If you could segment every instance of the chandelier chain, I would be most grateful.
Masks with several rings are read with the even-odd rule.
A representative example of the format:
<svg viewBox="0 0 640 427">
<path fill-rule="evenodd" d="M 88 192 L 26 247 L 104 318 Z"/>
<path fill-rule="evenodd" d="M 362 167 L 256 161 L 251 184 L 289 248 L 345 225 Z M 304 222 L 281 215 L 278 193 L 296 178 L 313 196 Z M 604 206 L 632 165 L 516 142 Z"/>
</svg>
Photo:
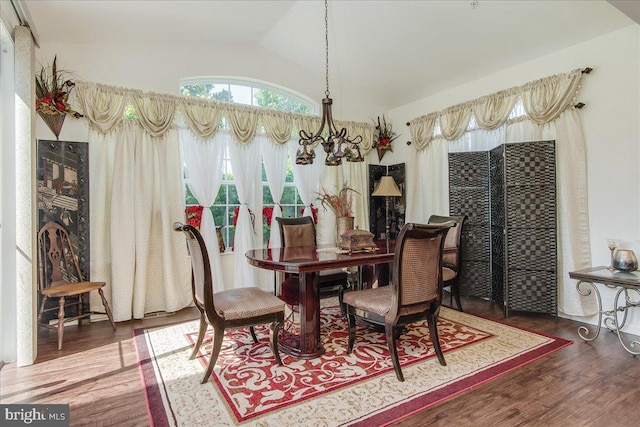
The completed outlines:
<svg viewBox="0 0 640 427">
<path fill-rule="evenodd" d="M 325 97 L 322 101 L 322 115 L 319 129 L 314 133 L 303 129 L 299 130 L 299 147 L 296 153 L 296 165 L 307 165 L 312 164 L 315 157 L 315 146 L 321 143 L 323 150 L 326 154 L 325 165 L 330 166 L 339 166 L 344 158 L 349 162 L 361 162 L 365 160 L 358 145 L 362 142 L 362 136 L 358 135 L 350 137 L 345 127 L 338 128 L 333 121 L 332 106 L 333 102 L 330 97 L 329 86 L 329 47 L 328 24 L 328 0 L 325 0 L 325 76 L 326 86 Z"/>
<path fill-rule="evenodd" d="M 328 98 L 330 94 L 329 87 L 329 49 L 328 26 L 328 0 L 325 0 L 325 53 L 326 61 L 325 65 L 326 85 L 326 89 L 325 94 Z"/>
</svg>

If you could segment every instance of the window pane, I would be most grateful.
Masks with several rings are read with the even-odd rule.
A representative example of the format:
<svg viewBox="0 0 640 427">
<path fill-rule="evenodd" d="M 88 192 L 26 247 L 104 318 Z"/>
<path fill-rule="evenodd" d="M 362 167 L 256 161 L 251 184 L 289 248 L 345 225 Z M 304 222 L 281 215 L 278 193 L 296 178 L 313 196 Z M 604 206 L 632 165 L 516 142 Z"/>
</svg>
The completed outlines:
<svg viewBox="0 0 640 427">
<path fill-rule="evenodd" d="M 181 87 L 181 95 L 231 102 L 302 113 L 308 113 L 316 110 L 312 104 L 301 103 L 294 100 L 298 98 L 294 95 L 281 94 L 277 89 L 255 87 L 252 82 L 233 84 L 229 81 L 220 80 L 193 84 L 186 84 Z M 235 233 L 234 220 L 234 211 L 239 205 L 239 200 L 234 182 L 234 176 L 230 160 L 230 149 L 226 146 L 221 172 L 223 181 L 211 211 L 217 226 L 222 226 L 222 233 L 224 241 L 228 248 L 232 247 Z M 299 216 L 301 202 L 293 183 L 292 161 L 290 157 L 287 162 L 287 168 L 285 181 L 289 186 L 285 191 L 282 202 L 285 206 L 285 216 Z M 266 173 L 263 164 L 261 167 L 263 188 L 257 187 L 256 191 L 262 191 L 262 207 L 273 205 L 273 197 L 266 182 Z M 186 187 L 185 192 L 185 201 L 187 205 L 199 204 L 191 191 Z M 269 232 L 269 224 L 263 224 L 263 238 L 268 240 Z M 261 207 L 257 205 L 255 215 L 261 215 Z M 188 172 L 184 170 L 184 176 L 188 180 Z M 223 118 L 223 126 L 226 124 Z"/>
<path fill-rule="evenodd" d="M 185 185 L 185 203 L 187 206 L 192 205 L 197 205 L 199 204 L 197 200 L 193 195 L 189 189 L 187 185 Z"/>
<path fill-rule="evenodd" d="M 234 85 L 230 85 L 231 94 L 234 103 L 246 104 L 247 105 L 252 105 L 252 93 L 251 87 L 245 86 Z"/>
<path fill-rule="evenodd" d="M 186 85 L 181 87 L 181 95 L 210 99 L 222 101 L 233 102 L 233 99 L 229 90 L 228 85 L 224 84 L 209 84 Z"/>
<path fill-rule="evenodd" d="M 271 205 L 271 207 L 274 203 L 272 195 L 268 185 L 264 184 L 263 185 L 263 205 Z"/>
<path fill-rule="evenodd" d="M 214 204 L 226 204 L 226 198 L 227 184 L 222 184 L 220 187 L 219 191 L 214 202 Z"/>
<path fill-rule="evenodd" d="M 283 195 L 281 201 L 282 205 L 292 205 L 296 203 L 296 191 L 295 187 L 291 186 L 285 186 L 284 188 Z"/>
<path fill-rule="evenodd" d="M 224 226 L 228 225 L 226 221 L 226 207 L 224 206 L 214 206 L 210 208 L 213 215 L 216 226 Z"/>
<path fill-rule="evenodd" d="M 309 107 L 286 96 L 263 89 L 254 89 L 254 104 L 262 107 L 284 111 L 287 111 L 301 113 L 309 113 Z"/>
<path fill-rule="evenodd" d="M 235 184 L 229 184 L 228 187 L 228 203 L 230 204 L 234 204 L 238 205 L 240 204 Z"/>
<path fill-rule="evenodd" d="M 296 207 L 294 206 L 283 206 L 283 217 L 296 217 L 300 215 L 296 215 Z"/>
</svg>

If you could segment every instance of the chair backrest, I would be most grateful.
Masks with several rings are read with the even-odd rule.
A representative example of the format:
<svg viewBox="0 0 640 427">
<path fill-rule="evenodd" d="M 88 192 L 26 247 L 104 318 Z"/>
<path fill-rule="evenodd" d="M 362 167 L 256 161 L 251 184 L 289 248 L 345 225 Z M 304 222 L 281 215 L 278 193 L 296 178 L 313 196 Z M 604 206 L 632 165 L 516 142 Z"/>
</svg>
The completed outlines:
<svg viewBox="0 0 640 427">
<path fill-rule="evenodd" d="M 63 225 L 50 221 L 41 227 L 38 233 L 38 275 L 39 289 L 42 291 L 50 287 L 66 283 L 80 282 L 84 281 L 78 261 L 75 255 L 74 248 L 67 231 Z"/>
<path fill-rule="evenodd" d="M 192 266 L 192 291 L 194 303 L 199 310 L 206 313 L 211 318 L 217 318 L 219 317 L 215 309 L 213 290 L 213 284 L 210 261 L 205 243 L 200 233 L 195 227 L 177 222 L 173 224 L 174 230 L 184 232 L 186 238 Z"/>
<path fill-rule="evenodd" d="M 459 269 L 461 257 L 461 238 L 464 222 L 466 218 L 466 215 L 458 216 L 444 216 L 432 215 L 429 219 L 429 224 L 436 224 L 454 221 L 455 225 L 447 234 L 444 247 L 443 264 L 452 267 L 457 271 Z"/>
<path fill-rule="evenodd" d="M 304 217 L 294 218 L 289 218 L 277 217 L 276 220 L 280 226 L 281 239 L 283 247 L 300 246 L 316 246 L 316 232 L 313 220 L 313 218 L 309 216 Z"/>
<path fill-rule="evenodd" d="M 401 230 L 397 241 L 393 267 L 392 284 L 393 300 L 391 314 L 393 316 L 410 314 L 425 311 L 425 305 L 432 301 L 440 302 L 442 294 L 442 256 L 445 238 L 448 231 L 454 225 L 453 221 L 448 223 L 426 225 L 410 223 L 405 224 Z"/>
</svg>

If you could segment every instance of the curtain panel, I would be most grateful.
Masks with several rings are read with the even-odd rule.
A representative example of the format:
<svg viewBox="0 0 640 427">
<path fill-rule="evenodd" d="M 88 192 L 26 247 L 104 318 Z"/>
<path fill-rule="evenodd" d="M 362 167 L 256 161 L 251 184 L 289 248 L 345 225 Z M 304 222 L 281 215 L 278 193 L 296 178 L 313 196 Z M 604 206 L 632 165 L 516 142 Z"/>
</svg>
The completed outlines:
<svg viewBox="0 0 640 427">
<path fill-rule="evenodd" d="M 147 313 L 158 311 L 176 311 L 191 304 L 190 265 L 184 241 L 170 226 L 175 220 L 184 217 L 184 201 L 182 195 L 182 169 L 179 161 L 180 155 L 176 131 L 168 132 L 161 138 L 153 138 L 137 122 L 126 122 L 116 127 L 106 135 L 91 128 L 89 132 L 92 206 L 91 213 L 91 274 L 94 279 L 108 282 L 108 296 L 115 321 L 122 321 L 143 317 Z"/>
<path fill-rule="evenodd" d="M 575 291 L 575 284 L 568 277 L 568 271 L 589 267 L 591 260 L 587 195 L 586 151 L 580 116 L 573 106 L 581 85 L 582 69 L 576 69 L 569 73 L 554 75 L 457 105 L 444 110 L 419 117 L 410 121 L 410 129 L 417 155 L 410 157 L 409 172 L 414 187 L 407 199 L 407 220 L 425 220 L 430 213 L 448 214 L 448 194 L 439 194 L 433 188 L 442 188 L 449 181 L 447 168 L 439 166 L 448 164 L 448 151 L 481 151 L 503 142 L 520 142 L 555 138 L 549 138 L 549 127 L 555 135 L 558 194 L 558 284 L 559 310 L 570 315 L 584 316 L 596 314 L 595 299 L 580 297 Z M 527 116 L 514 120 L 508 119 L 520 97 Z M 440 119 L 442 136 L 434 136 L 434 123 Z M 473 115 L 479 130 L 468 131 L 469 120 Z M 439 150 L 432 148 L 434 140 L 445 142 L 445 149 Z"/>
</svg>

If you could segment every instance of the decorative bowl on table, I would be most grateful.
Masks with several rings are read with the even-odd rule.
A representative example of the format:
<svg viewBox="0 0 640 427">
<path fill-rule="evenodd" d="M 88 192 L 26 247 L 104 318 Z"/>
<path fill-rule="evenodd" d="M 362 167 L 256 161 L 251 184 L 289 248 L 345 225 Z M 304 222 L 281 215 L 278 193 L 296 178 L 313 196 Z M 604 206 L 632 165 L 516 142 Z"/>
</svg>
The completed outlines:
<svg viewBox="0 0 640 427">
<path fill-rule="evenodd" d="M 340 236 L 341 240 L 339 245 L 340 249 L 348 250 L 350 252 L 354 252 L 375 250 L 378 246 L 373 242 L 374 234 L 365 230 L 362 230 L 357 227 L 355 229 L 347 231 Z"/>
</svg>

